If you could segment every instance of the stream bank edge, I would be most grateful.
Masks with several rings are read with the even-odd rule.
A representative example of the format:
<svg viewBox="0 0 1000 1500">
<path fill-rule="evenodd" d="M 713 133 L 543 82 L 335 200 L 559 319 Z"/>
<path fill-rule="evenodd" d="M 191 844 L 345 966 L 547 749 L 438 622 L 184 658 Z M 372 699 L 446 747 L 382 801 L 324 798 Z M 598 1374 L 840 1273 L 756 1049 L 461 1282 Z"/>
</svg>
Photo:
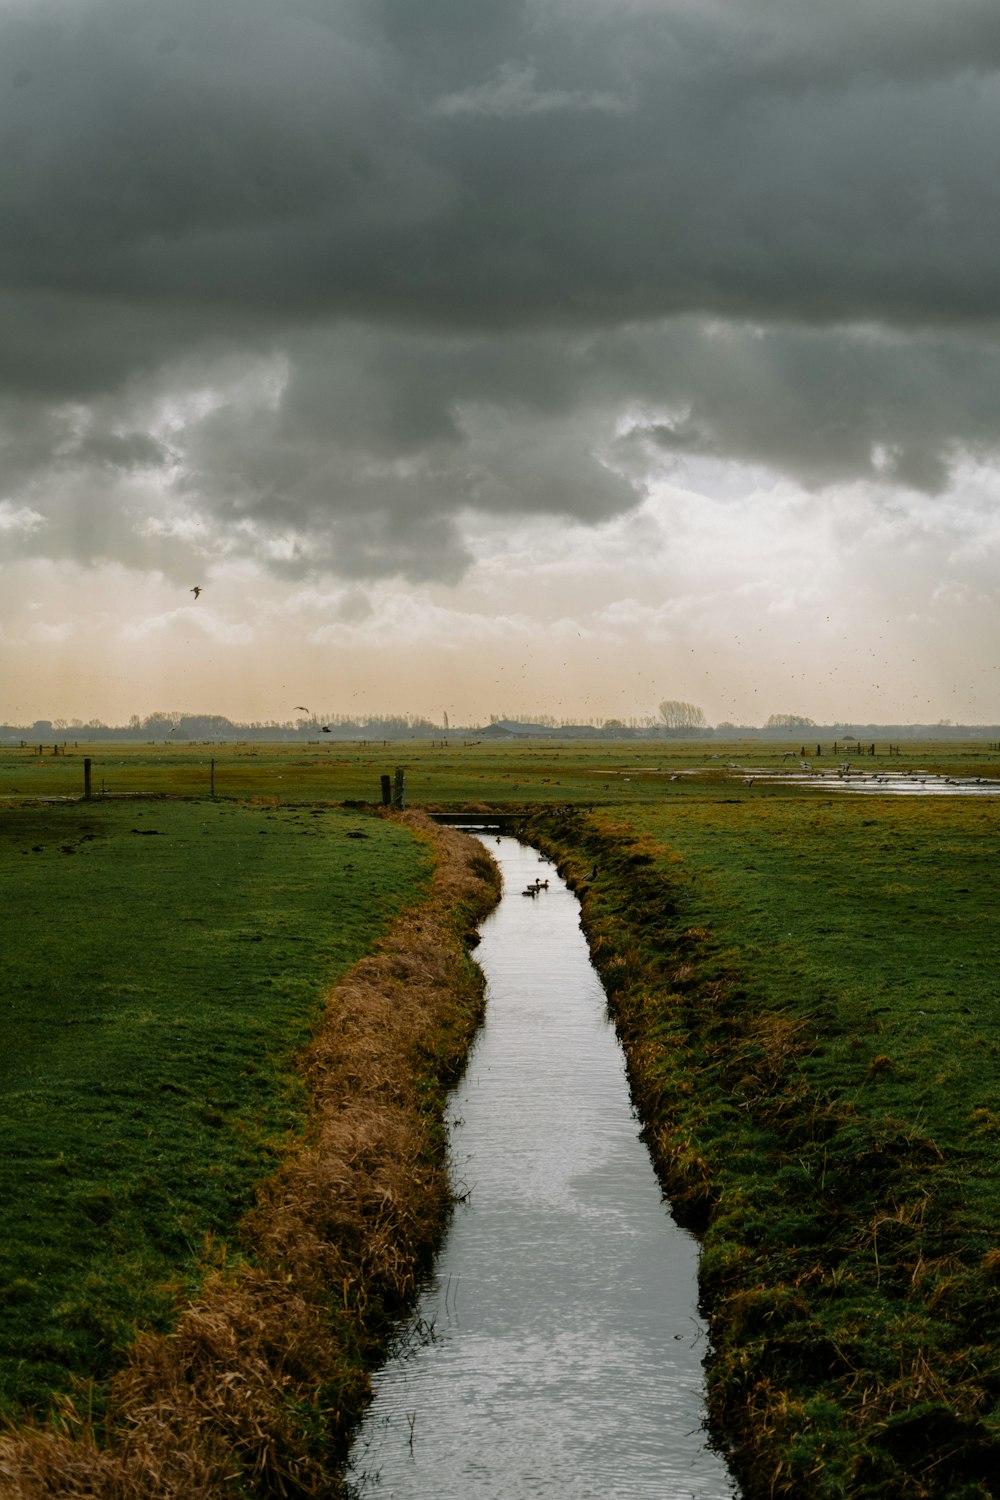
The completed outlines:
<svg viewBox="0 0 1000 1500">
<path fill-rule="evenodd" d="M 229 1266 L 211 1275 L 170 1334 L 142 1337 L 113 1383 L 105 1437 L 100 1440 L 86 1411 L 66 1400 L 52 1424 L 26 1425 L 0 1436 L 0 1495 L 6 1500 L 91 1499 L 220 1500 L 272 1495 L 337 1497 L 343 1493 L 343 1467 L 351 1434 L 370 1396 L 369 1376 L 434 1254 L 452 1201 L 445 1160 L 444 1107 L 448 1090 L 460 1075 L 483 1011 L 483 978 L 469 955 L 477 925 L 499 899 L 499 871 L 479 844 L 411 812 L 399 819 L 435 846 L 436 864 L 428 900 L 402 914 L 383 941 L 332 989 L 321 1025 L 302 1062 L 311 1098 L 304 1140 L 261 1187 Z"/>
<path fill-rule="evenodd" d="M 803 1500 L 890 1496 L 895 1500 L 966 1500 L 995 1495 L 999 1469 L 996 1260 L 962 1239 L 956 1221 L 956 1171 L 934 1142 L 912 1128 L 887 1137 L 845 1099 L 822 1096 L 810 1086 L 799 1061 L 824 1038 L 755 995 L 739 973 L 718 964 L 708 931 L 688 924 L 682 885 L 657 865 L 650 843 L 624 828 L 602 829 L 583 812 L 565 809 L 532 818 L 526 836 L 553 858 L 581 901 L 581 919 L 626 1055 L 633 1097 L 653 1159 L 675 1217 L 702 1239 L 701 1296 L 712 1339 L 707 1371 L 711 1429 L 750 1500 L 781 1495 Z M 915 1249 L 907 1205 L 920 1205 L 920 1246 Z"/>
</svg>

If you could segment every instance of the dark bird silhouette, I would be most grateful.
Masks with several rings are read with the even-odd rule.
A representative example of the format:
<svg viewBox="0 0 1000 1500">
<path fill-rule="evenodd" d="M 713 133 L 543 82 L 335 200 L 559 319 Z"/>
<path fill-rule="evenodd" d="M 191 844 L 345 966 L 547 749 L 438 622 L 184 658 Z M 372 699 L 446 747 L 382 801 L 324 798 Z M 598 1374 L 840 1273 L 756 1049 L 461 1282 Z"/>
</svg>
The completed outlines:
<svg viewBox="0 0 1000 1500">
<path fill-rule="evenodd" d="M 331 726 L 327 725 L 328 726 L 321 726 L 321 732 L 329 734 L 331 731 Z"/>
<path fill-rule="evenodd" d="M 201 586 L 193 586 L 189 591 L 193 593 L 196 601 L 202 591 Z"/>
<path fill-rule="evenodd" d="M 310 710 L 306 706 L 300 705 L 294 706 L 295 710 L 304 712 L 309 714 Z"/>
</svg>

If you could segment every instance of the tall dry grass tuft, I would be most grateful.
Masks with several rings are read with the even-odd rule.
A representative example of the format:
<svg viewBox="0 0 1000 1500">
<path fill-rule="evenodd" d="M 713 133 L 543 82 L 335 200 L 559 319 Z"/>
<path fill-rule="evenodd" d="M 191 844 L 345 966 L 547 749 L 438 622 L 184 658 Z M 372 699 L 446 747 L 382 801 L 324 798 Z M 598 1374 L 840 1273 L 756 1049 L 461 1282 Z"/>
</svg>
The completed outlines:
<svg viewBox="0 0 1000 1500">
<path fill-rule="evenodd" d="M 438 1241 L 451 1198 L 445 1166 L 442 1116 L 447 1087 L 460 1072 L 483 1007 L 481 977 L 461 941 L 498 898 L 499 876 L 480 845 L 411 813 L 404 821 L 436 847 L 436 869 L 427 903 L 399 918 L 384 942 L 332 991 L 320 1030 L 301 1063 L 310 1090 L 310 1115 L 302 1143 L 260 1189 L 257 1204 L 242 1226 L 242 1259 L 206 1280 L 197 1300 L 182 1310 L 172 1334 L 141 1337 L 112 1385 L 103 1443 L 67 1403 L 59 1424 L 26 1428 L 0 1438 L 0 1494 L 7 1500 L 136 1500 L 212 1500 L 249 1495 L 334 1497 L 342 1493 L 341 1469 L 349 1437 L 369 1394 L 369 1371 Z"/>
</svg>

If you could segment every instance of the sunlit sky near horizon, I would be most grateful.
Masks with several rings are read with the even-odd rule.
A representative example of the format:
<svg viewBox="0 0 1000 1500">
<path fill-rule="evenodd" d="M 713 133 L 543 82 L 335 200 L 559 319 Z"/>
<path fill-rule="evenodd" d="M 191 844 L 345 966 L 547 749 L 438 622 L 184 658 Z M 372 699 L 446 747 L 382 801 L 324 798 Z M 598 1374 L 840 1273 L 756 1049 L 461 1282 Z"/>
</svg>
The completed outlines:
<svg viewBox="0 0 1000 1500">
<path fill-rule="evenodd" d="M 60 717 L 114 722 L 166 709 L 285 721 L 300 702 L 320 714 L 415 713 L 470 724 L 492 715 L 642 719 L 669 697 L 700 705 L 710 722 L 760 724 L 777 712 L 825 722 L 1000 722 L 1000 335 L 1000 6 L 986 0 L 482 0 L 0 0 L 0 723 Z"/>
</svg>

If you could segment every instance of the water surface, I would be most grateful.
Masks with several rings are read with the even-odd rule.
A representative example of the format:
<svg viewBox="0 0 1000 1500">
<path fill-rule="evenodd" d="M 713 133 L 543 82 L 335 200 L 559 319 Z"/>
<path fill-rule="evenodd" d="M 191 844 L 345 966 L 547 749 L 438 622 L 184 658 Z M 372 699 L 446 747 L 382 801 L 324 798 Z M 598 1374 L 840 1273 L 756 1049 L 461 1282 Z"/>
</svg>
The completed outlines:
<svg viewBox="0 0 1000 1500">
<path fill-rule="evenodd" d="M 630 1103 L 623 1060 L 579 923 L 578 901 L 534 850 L 508 839 L 483 838 L 504 871 L 505 895 L 484 926 L 476 956 L 487 976 L 487 1018 L 449 1111 L 453 1179 L 468 1196 L 456 1209 L 437 1267 L 418 1309 L 416 1333 L 377 1378 L 375 1401 L 353 1451 L 352 1480 L 359 1494 L 386 1500 L 468 1500 L 472 1497 L 626 1500 L 728 1500 L 739 1493 L 720 1458 L 708 1448 L 703 1425 L 704 1328 L 696 1313 L 696 1243 L 668 1216 Z M 549 885 L 534 898 L 520 893 L 539 877 Z"/>
</svg>

